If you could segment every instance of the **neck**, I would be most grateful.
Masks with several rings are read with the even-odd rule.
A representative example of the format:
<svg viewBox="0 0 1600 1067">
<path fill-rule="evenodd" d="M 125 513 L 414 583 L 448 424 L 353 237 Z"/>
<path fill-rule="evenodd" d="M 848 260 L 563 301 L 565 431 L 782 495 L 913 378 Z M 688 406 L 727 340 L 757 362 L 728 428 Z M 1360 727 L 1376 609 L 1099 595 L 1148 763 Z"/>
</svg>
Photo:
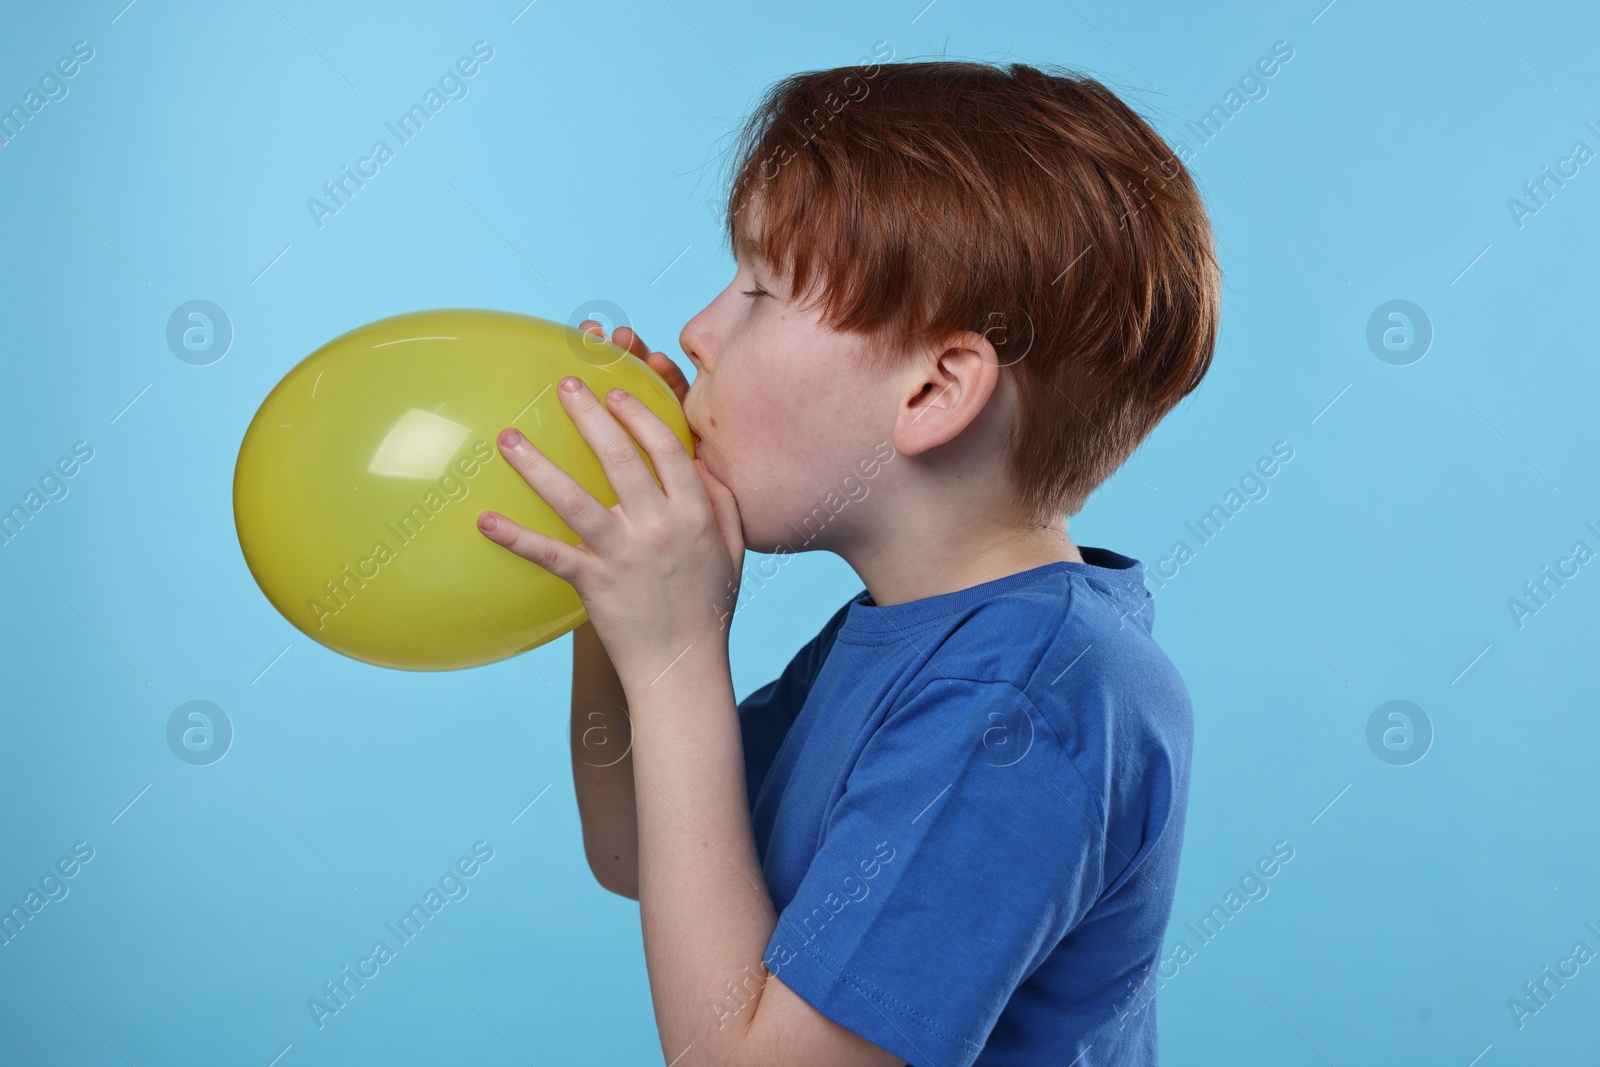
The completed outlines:
<svg viewBox="0 0 1600 1067">
<path fill-rule="evenodd" d="M 1063 526 L 1043 528 L 1005 527 L 979 531 L 945 528 L 935 537 L 923 540 L 899 540 L 881 546 L 853 546 L 839 552 L 863 581 L 875 606 L 885 607 L 951 592 L 1058 561 L 1083 562 L 1083 557 Z"/>
</svg>

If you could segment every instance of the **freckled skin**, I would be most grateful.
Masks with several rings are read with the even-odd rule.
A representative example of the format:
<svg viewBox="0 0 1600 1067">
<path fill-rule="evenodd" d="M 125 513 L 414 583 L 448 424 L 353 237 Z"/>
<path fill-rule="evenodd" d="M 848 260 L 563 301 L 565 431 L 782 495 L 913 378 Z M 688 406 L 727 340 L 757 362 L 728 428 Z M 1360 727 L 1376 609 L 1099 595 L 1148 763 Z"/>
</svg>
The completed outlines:
<svg viewBox="0 0 1600 1067">
<path fill-rule="evenodd" d="M 798 307 L 783 279 L 761 262 L 740 262 L 733 280 L 680 333 L 680 345 L 698 372 L 684 403 L 686 415 L 702 437 L 696 452 L 711 473 L 727 484 L 738 502 L 747 549 L 772 553 L 780 543 L 797 549 L 808 534 L 803 520 L 825 504 L 829 493 L 843 495 L 842 480 L 861 477 L 860 465 L 890 440 L 896 400 L 883 381 L 871 379 L 863 368 L 863 338 L 827 329 L 814 309 Z M 848 508 L 806 547 L 824 547 L 845 533 Z M 751 297 L 743 293 L 759 287 L 774 295 Z"/>
<path fill-rule="evenodd" d="M 868 339 L 825 327 L 813 303 L 818 291 L 799 294 L 773 265 L 741 252 L 732 281 L 680 331 L 680 346 L 699 372 L 684 399 L 685 415 L 697 435 L 696 456 L 736 497 L 746 549 L 762 553 L 825 550 L 839 554 L 861 577 L 876 604 L 886 605 L 948 592 L 1058 560 L 1083 561 L 1066 530 L 1065 516 L 1045 524 L 1021 513 L 1004 468 L 1005 438 L 1017 410 L 1017 383 L 1001 366 L 986 336 L 964 331 L 933 345 L 919 358 L 879 373 L 867 370 Z M 747 237 L 759 234 L 758 211 L 751 210 L 740 227 Z"/>
</svg>

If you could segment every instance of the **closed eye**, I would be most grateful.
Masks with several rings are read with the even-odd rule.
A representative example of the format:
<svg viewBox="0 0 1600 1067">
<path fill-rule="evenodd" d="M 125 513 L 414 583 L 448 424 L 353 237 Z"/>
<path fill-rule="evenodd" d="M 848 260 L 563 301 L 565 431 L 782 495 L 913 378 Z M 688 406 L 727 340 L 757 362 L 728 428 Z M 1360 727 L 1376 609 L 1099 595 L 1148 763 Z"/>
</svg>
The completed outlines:
<svg viewBox="0 0 1600 1067">
<path fill-rule="evenodd" d="M 758 288 L 751 290 L 741 290 L 742 295 L 749 297 L 769 296 L 772 295 L 764 290 Z"/>
</svg>

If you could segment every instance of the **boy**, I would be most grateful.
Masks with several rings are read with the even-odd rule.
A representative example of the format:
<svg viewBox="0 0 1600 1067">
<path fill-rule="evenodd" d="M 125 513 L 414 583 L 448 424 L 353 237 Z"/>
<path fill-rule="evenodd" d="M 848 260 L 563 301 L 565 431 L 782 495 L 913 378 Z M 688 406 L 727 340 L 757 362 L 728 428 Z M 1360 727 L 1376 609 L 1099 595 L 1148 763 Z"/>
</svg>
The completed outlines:
<svg viewBox="0 0 1600 1067">
<path fill-rule="evenodd" d="M 583 540 L 576 546 L 484 512 L 485 535 L 575 585 L 591 618 L 574 633 L 572 760 L 588 861 L 602 886 L 640 902 L 647 968 L 665 1060 L 678 1065 L 1154 1065 L 1157 1014 L 1126 1006 L 1157 957 L 1172 903 L 1186 810 L 1192 726 L 1186 687 L 1151 635 L 1153 607 L 1138 560 L 1070 541 L 1065 522 L 1206 373 L 1215 341 L 1219 282 L 1208 221 L 1190 176 L 1143 120 L 1095 80 L 941 59 L 796 74 L 774 87 L 743 132 L 726 220 L 738 267 L 733 282 L 683 328 L 679 343 L 698 371 L 694 383 L 631 332 L 615 338 L 675 387 L 697 440 L 694 458 L 641 402 L 615 390 L 602 401 L 572 377 L 556 393 L 603 465 L 619 504 L 604 507 L 511 430 L 500 439 L 506 457 Z M 747 546 L 771 554 L 818 547 L 843 556 L 864 581 L 777 678 L 734 704 L 726 638 Z"/>
</svg>

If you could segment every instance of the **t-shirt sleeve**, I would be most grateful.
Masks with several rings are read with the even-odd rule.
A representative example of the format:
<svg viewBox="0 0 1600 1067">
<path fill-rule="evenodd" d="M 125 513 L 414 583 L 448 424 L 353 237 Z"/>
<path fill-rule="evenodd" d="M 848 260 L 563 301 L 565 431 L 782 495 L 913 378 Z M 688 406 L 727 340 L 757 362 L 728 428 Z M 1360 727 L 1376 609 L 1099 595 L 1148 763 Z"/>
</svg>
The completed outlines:
<svg viewBox="0 0 1600 1067">
<path fill-rule="evenodd" d="M 848 610 L 848 603 L 834 614 L 816 635 L 799 650 L 778 677 L 753 691 L 737 704 L 746 774 L 748 800 L 752 810 L 762 783 L 789 728 L 801 709 Z"/>
<path fill-rule="evenodd" d="M 976 1058 L 1012 992 L 1081 919 L 1104 887 L 1104 806 L 1032 702 L 1011 683 L 938 678 L 892 709 L 861 751 L 841 798 L 825 823 L 823 839 L 792 900 L 782 911 L 764 957 L 767 967 L 800 997 L 838 1023 L 918 1067 L 966 1067 Z"/>
</svg>

